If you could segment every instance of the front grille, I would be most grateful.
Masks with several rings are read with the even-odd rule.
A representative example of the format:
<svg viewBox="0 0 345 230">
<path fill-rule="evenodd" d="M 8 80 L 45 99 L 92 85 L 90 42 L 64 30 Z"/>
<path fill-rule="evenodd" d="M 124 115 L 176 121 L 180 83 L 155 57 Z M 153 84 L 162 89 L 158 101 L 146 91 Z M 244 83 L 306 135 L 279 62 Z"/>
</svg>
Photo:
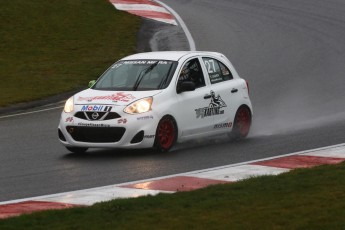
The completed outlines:
<svg viewBox="0 0 345 230">
<path fill-rule="evenodd" d="M 118 142 L 122 137 L 125 132 L 126 129 L 123 127 L 89 127 L 71 126 L 67 126 L 66 128 L 68 132 L 72 137 L 75 141 L 83 142 L 100 143 L 107 143 Z"/>
<path fill-rule="evenodd" d="M 105 120 L 116 119 L 121 117 L 118 113 L 114 112 L 77 112 L 74 116 L 81 119 L 88 120 L 96 121 L 97 120 Z"/>
</svg>

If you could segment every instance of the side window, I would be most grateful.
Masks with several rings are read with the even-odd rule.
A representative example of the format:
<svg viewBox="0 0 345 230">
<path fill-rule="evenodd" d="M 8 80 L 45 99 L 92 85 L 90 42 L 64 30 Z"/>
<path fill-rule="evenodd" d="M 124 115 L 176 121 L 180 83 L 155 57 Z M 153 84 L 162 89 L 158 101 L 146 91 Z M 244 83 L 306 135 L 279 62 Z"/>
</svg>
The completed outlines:
<svg viewBox="0 0 345 230">
<path fill-rule="evenodd" d="M 224 81 L 228 80 L 233 79 L 232 75 L 229 69 L 221 62 L 217 60 L 210 58 L 203 58 L 204 63 L 208 73 L 209 74 L 210 82 L 213 84 Z"/>
<path fill-rule="evenodd" d="M 198 88 L 205 86 L 205 82 L 203 74 L 199 60 L 196 58 L 187 62 L 183 67 L 178 80 L 179 82 L 186 81 L 192 81 L 195 83 L 195 87 Z"/>
</svg>

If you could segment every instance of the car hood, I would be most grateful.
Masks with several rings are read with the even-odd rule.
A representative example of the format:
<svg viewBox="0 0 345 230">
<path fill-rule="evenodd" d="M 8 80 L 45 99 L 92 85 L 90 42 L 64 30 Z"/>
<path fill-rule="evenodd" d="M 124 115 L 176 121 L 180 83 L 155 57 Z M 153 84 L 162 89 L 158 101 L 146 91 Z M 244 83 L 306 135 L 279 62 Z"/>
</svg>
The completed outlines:
<svg viewBox="0 0 345 230">
<path fill-rule="evenodd" d="M 162 90 L 146 91 L 108 91 L 88 89 L 74 95 L 74 102 L 76 105 L 99 104 L 115 105 L 120 106 L 125 106 L 139 99 L 159 94 Z"/>
</svg>

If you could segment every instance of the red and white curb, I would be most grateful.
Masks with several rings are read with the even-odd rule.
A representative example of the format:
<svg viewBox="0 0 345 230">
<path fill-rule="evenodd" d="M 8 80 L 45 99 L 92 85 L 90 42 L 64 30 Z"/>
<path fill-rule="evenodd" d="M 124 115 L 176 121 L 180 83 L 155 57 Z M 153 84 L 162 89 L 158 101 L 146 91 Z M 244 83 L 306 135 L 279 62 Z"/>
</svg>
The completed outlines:
<svg viewBox="0 0 345 230">
<path fill-rule="evenodd" d="M 139 16 L 162 22 L 174 25 L 178 25 L 174 17 L 167 9 L 157 2 L 156 1 L 146 0 L 110 0 L 110 2 L 114 5 L 116 9 L 129 12 L 130 13 Z"/>
<path fill-rule="evenodd" d="M 345 143 L 337 145 L 274 157 L 253 161 L 202 170 L 162 177 L 96 188 L 76 191 L 44 196 L 29 198 L 4 202 L 0 202 L 0 219 L 43 210 L 54 209 L 62 209 L 81 206 L 89 206 L 95 203 L 120 198 L 131 198 L 149 195 L 155 195 L 159 193 L 172 193 L 182 191 L 189 191 L 205 187 L 216 184 L 232 183 L 240 180 L 263 175 L 277 175 L 298 168 L 308 168 L 320 165 L 329 164 L 337 164 L 345 161 Z"/>
<path fill-rule="evenodd" d="M 108 0 L 116 9 L 124 11 L 142 17 L 147 18 L 169 24 L 174 25 L 179 25 L 185 34 L 188 41 L 190 50 L 195 52 L 196 46 L 194 40 L 191 34 L 186 25 L 180 16 L 174 10 L 164 3 L 158 0 Z"/>
</svg>

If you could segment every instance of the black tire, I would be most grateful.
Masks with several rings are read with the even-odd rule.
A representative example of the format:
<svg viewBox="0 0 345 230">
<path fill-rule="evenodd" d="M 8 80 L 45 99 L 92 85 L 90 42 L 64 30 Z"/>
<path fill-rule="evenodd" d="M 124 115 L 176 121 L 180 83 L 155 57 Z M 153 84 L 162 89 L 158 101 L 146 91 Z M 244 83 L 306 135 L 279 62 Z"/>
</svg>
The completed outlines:
<svg viewBox="0 0 345 230">
<path fill-rule="evenodd" d="M 233 128 L 230 134 L 229 135 L 230 138 L 234 140 L 240 140 L 246 138 L 249 133 L 252 121 L 252 116 L 251 111 L 248 107 L 243 105 L 244 106 L 239 107 L 239 108 L 236 113 L 234 120 Z"/>
<path fill-rule="evenodd" d="M 170 150 L 172 146 L 176 143 L 177 135 L 178 131 L 176 123 L 174 119 L 170 116 L 164 116 L 160 121 L 157 126 L 157 128 L 155 138 L 154 147 L 157 151 L 162 152 L 166 152 Z"/>
<path fill-rule="evenodd" d="M 66 147 L 68 151 L 69 149 L 69 151 L 77 154 L 81 154 L 84 153 L 89 149 L 85 147 Z"/>
</svg>

